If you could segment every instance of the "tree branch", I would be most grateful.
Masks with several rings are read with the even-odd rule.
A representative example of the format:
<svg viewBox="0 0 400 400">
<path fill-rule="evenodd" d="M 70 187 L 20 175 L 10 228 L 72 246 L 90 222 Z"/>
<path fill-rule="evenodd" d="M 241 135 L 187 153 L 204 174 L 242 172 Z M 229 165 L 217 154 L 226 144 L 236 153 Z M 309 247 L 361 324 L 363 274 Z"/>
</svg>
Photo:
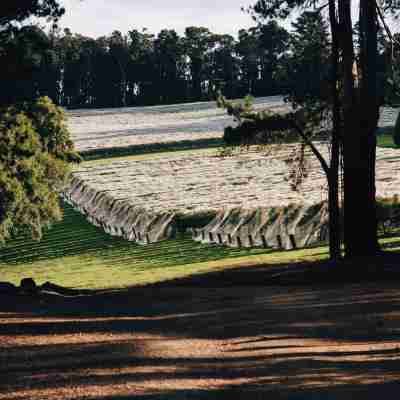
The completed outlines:
<svg viewBox="0 0 400 400">
<path fill-rule="evenodd" d="M 308 145 L 313 153 L 320 163 L 322 168 L 324 171 L 328 179 L 329 179 L 330 169 L 326 161 L 320 152 L 316 147 L 314 144 L 307 136 L 301 128 L 296 122 L 294 119 L 291 119 L 291 123 L 293 127 L 297 132 L 301 138 L 302 138 L 306 145 Z"/>
</svg>

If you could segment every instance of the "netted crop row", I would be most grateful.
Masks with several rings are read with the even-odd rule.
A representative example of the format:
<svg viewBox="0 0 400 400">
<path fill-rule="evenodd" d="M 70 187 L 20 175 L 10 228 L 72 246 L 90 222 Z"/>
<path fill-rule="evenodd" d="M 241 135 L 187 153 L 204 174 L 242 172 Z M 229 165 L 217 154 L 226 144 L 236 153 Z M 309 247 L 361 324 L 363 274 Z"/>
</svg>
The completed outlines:
<svg viewBox="0 0 400 400">
<path fill-rule="evenodd" d="M 208 211 L 216 212 L 216 218 L 206 230 L 196 232 L 195 236 L 198 240 L 235 245 L 234 237 L 237 231 L 243 232 L 243 244 L 252 241 L 254 245 L 264 245 L 264 238 L 270 247 L 279 244 L 278 235 L 282 242 L 280 247 L 291 247 L 293 239 L 289 235 L 295 235 L 295 243 L 299 246 L 311 243 L 325 224 L 325 218 L 322 209 L 313 215 L 313 206 L 326 200 L 326 180 L 316 160 L 310 155 L 310 171 L 299 192 L 293 191 L 287 181 L 288 167 L 285 161 L 290 158 L 296 145 L 288 145 L 267 155 L 257 152 L 242 153 L 222 158 L 215 155 L 175 155 L 137 161 L 131 159 L 91 164 L 85 164 L 75 171 L 70 189 L 65 194 L 66 199 L 88 217 L 91 222 L 102 227 L 109 233 L 142 243 L 159 241 L 174 235 L 176 231 L 177 215 L 196 216 Z M 391 149 L 377 149 L 377 195 L 389 199 L 400 192 L 400 158 L 397 150 Z M 271 209 L 273 213 L 282 215 L 274 222 L 266 221 Z M 300 205 L 295 213 L 290 206 L 283 213 L 279 210 L 293 204 Z M 260 232 L 264 232 L 265 238 L 261 237 Z"/>
<path fill-rule="evenodd" d="M 156 213 L 150 212 L 145 208 L 143 204 L 135 204 L 131 198 L 129 202 L 125 199 L 118 199 L 113 196 L 113 193 L 106 190 L 99 190 L 92 187 L 79 177 L 75 176 L 72 180 L 69 188 L 64 194 L 64 199 L 76 209 L 86 216 L 89 222 L 96 226 L 101 227 L 106 232 L 114 236 L 122 237 L 130 241 L 134 241 L 141 244 L 148 244 L 161 241 L 169 238 L 175 235 L 174 213 L 167 212 L 163 213 Z"/>
<path fill-rule="evenodd" d="M 326 201 L 313 205 L 291 205 L 284 207 L 249 209 L 232 209 L 218 213 L 214 220 L 203 228 L 193 230 L 193 239 L 205 243 L 215 243 L 231 247 L 262 247 L 266 248 L 291 249 L 301 248 L 323 242 L 328 239 L 328 209 Z"/>
<path fill-rule="evenodd" d="M 99 110 L 77 110 L 68 112 L 68 123 L 74 141 L 79 151 L 117 148 L 158 144 L 164 144 L 172 142 L 204 140 L 209 139 L 222 138 L 224 128 L 233 124 L 232 117 L 227 116 L 225 110 L 217 109 L 215 102 L 148 107 L 143 107 Z M 284 104 L 282 95 L 255 99 L 255 107 L 259 109 L 274 107 L 280 107 Z M 380 127 L 393 126 L 399 109 L 385 108 L 381 110 Z"/>
</svg>

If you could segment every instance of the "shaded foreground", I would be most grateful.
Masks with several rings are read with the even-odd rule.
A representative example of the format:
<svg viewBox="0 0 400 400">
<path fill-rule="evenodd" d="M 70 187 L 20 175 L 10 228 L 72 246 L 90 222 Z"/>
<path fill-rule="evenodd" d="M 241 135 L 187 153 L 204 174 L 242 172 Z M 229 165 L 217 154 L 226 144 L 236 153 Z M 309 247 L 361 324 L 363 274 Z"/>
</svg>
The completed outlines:
<svg viewBox="0 0 400 400">
<path fill-rule="evenodd" d="M 289 268 L 247 268 L 243 270 L 227 271 L 222 275 L 206 274 L 201 277 L 141 288 L 98 292 L 72 297 L 65 297 L 48 294 L 37 297 L 0 298 L 0 399 L 84 399 L 111 400 L 136 398 L 149 399 L 266 399 L 375 399 L 378 395 L 392 398 L 400 389 L 400 297 L 398 280 L 374 282 L 339 284 L 325 284 L 301 285 L 292 281 L 290 285 L 261 286 L 262 282 L 271 284 L 274 277 L 283 277 Z M 392 255 L 388 266 L 393 269 L 399 257 Z M 222 287 L 222 280 L 231 286 Z"/>
</svg>

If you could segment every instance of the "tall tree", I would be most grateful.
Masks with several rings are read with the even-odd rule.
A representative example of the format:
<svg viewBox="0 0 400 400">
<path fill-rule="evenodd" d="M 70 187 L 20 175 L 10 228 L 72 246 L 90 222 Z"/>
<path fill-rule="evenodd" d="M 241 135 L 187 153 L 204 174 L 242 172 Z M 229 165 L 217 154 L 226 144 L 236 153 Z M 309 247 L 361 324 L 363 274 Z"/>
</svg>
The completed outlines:
<svg viewBox="0 0 400 400">
<path fill-rule="evenodd" d="M 130 58 L 128 66 L 128 95 L 130 99 L 130 104 L 138 104 L 145 105 L 157 103 L 157 78 L 156 67 L 154 57 L 154 36 L 145 29 L 141 32 L 134 30 L 128 32 L 129 56 Z"/>
<path fill-rule="evenodd" d="M 109 71 L 112 81 L 112 104 L 115 106 L 127 106 L 127 69 L 129 61 L 129 50 L 127 38 L 123 36 L 120 31 L 114 31 L 108 39 L 108 50 L 111 60 L 113 68 Z"/>
<path fill-rule="evenodd" d="M 185 31 L 185 41 L 186 53 L 190 60 L 191 95 L 193 99 L 201 100 L 203 96 L 205 79 L 204 78 L 204 73 L 207 68 L 207 64 L 209 61 L 210 50 L 214 47 L 215 41 L 215 37 L 207 28 L 201 27 L 188 27 Z"/>
<path fill-rule="evenodd" d="M 283 77 L 282 70 L 283 64 L 282 62 L 286 56 L 289 44 L 289 33 L 275 21 L 269 21 L 268 23 L 260 26 L 258 36 L 259 44 L 261 73 L 259 89 L 263 95 L 271 95 L 280 92 Z"/>
<path fill-rule="evenodd" d="M 211 94 L 214 94 L 220 91 L 229 98 L 236 97 L 237 94 L 238 84 L 239 64 L 235 49 L 236 43 L 235 39 L 230 35 L 215 35 L 215 47 L 211 56 L 210 70 L 208 72 L 208 76 L 211 81 Z"/>
<path fill-rule="evenodd" d="M 0 109 L 0 243 L 5 241 L 16 229 L 28 230 L 34 238 L 39 239 L 42 234 L 42 229 L 50 225 L 53 221 L 61 219 L 62 214 L 59 204 L 59 193 L 66 185 L 70 170 L 69 161 L 79 160 L 73 149 L 66 126 L 63 111 L 52 103 L 49 98 L 43 97 L 34 102 L 5 107 Z"/>
<path fill-rule="evenodd" d="M 36 101 L 26 102 L 5 106 L 0 109 L 0 241 L 2 242 L 9 237 L 13 230 L 17 228 L 29 230 L 34 238 L 40 238 L 43 228 L 61 217 L 61 210 L 59 204 L 59 192 L 64 186 L 69 175 L 69 162 L 79 159 L 73 148 L 65 123 L 63 111 L 52 103 L 50 99 L 45 96 Z M 31 15 L 56 17 L 62 14 L 57 2 L 52 0 L 43 1 L 8 1 L 1 3 L 0 24 L 3 25 L 21 21 Z M 38 31 L 28 31 L 36 36 Z M 7 30 L 12 33 L 12 28 Z"/>
<path fill-rule="evenodd" d="M 260 60 L 259 49 L 259 43 L 257 35 L 257 28 L 251 28 L 248 30 L 243 29 L 239 31 L 239 40 L 237 44 L 236 49 L 240 59 L 240 77 L 242 89 L 242 95 L 246 95 L 248 94 L 255 95 L 257 83 L 260 74 L 259 69 Z"/>
<path fill-rule="evenodd" d="M 185 98 L 185 69 L 186 65 L 185 60 L 185 51 L 183 41 L 174 30 L 169 30 L 163 29 L 158 35 L 154 42 L 154 54 L 157 67 L 157 72 L 159 92 L 159 101 L 166 104 L 181 101 Z"/>
<path fill-rule="evenodd" d="M 331 35 L 333 40 L 332 55 L 333 74 L 332 89 L 335 93 L 333 97 L 333 129 L 341 144 L 336 151 L 343 148 L 344 176 L 344 240 L 346 256 L 350 257 L 376 255 L 379 250 L 377 238 L 377 226 L 375 192 L 376 129 L 379 113 L 379 98 L 377 93 L 378 21 L 381 6 L 393 12 L 400 6 L 392 0 L 382 0 L 379 5 L 375 0 L 357 2 L 359 13 L 359 38 L 360 48 L 357 68 L 355 68 L 356 56 L 352 14 L 352 4 L 357 3 L 350 0 L 328 0 Z M 254 13 L 266 18 L 287 17 L 298 7 L 323 6 L 322 2 L 301 0 L 286 1 L 280 0 L 259 0 L 253 8 Z"/>
<path fill-rule="evenodd" d="M 54 44 L 52 36 L 46 34 L 43 30 L 36 26 L 27 25 L 20 28 L 15 28 L 3 32 L 1 43 L 2 49 L 0 52 L 0 86 L 2 89 L 0 92 L 0 104 L 8 104 L 20 101 L 30 100 L 42 96 L 50 96 L 56 103 L 60 102 L 61 67 L 59 55 Z"/>
<path fill-rule="evenodd" d="M 290 72 L 288 75 L 289 94 L 296 100 L 304 100 L 305 96 L 319 99 L 323 98 L 327 88 L 325 82 L 329 81 L 329 59 L 331 51 L 327 25 L 320 12 L 308 11 L 304 11 L 292 25 L 292 33 L 289 40 L 290 58 L 288 65 Z"/>
</svg>

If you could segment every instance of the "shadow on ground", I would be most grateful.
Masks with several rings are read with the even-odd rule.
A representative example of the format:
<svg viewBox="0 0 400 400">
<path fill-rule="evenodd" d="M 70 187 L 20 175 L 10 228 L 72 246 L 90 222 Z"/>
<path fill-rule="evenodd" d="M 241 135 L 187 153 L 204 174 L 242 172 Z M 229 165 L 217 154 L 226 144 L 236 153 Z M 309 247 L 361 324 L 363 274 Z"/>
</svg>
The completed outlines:
<svg viewBox="0 0 400 400">
<path fill-rule="evenodd" d="M 285 265 L 267 269 L 249 267 L 219 274 L 206 274 L 187 279 L 141 288 L 91 293 L 72 297 L 57 296 L 49 293 L 37 297 L 17 296 L 0 298 L 0 399 L 78 399 L 119 400 L 131 398 L 158 399 L 375 399 L 379 396 L 390 398 L 400 389 L 400 300 L 399 283 L 395 279 L 398 254 L 379 259 L 388 273 L 378 282 L 371 279 L 359 283 L 352 279 L 346 282 L 330 281 L 330 272 L 317 264 L 311 267 L 320 271 L 314 281 L 305 282 L 310 266 L 299 264 L 293 276 Z M 375 274 L 371 262 L 363 266 Z M 329 277 L 322 280 L 322 273 Z"/>
</svg>

